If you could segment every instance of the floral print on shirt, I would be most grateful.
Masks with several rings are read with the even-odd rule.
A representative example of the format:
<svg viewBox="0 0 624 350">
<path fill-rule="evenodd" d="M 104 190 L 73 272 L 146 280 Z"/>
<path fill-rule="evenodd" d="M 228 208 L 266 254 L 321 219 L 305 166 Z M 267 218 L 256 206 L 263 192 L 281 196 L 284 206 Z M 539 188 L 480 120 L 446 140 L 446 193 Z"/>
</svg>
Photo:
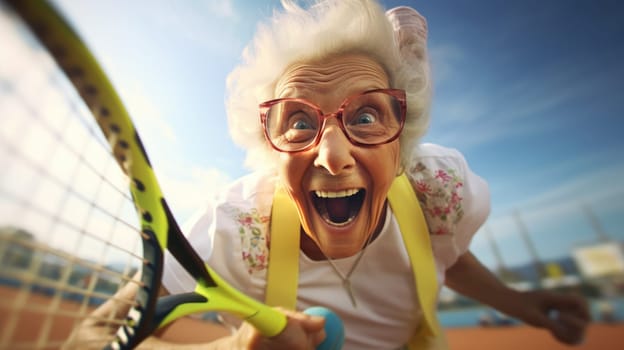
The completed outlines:
<svg viewBox="0 0 624 350">
<path fill-rule="evenodd" d="M 455 169 L 439 169 L 435 170 L 427 168 L 424 164 L 419 162 L 408 170 L 410 176 L 429 227 L 431 235 L 438 235 L 453 234 L 456 225 L 464 215 L 464 211 L 462 207 L 462 190 L 464 182 Z"/>
<path fill-rule="evenodd" d="M 268 257 L 268 251 L 266 239 L 266 234 L 270 217 L 259 213 L 257 209 L 253 209 L 249 212 L 236 211 L 235 218 L 239 227 L 239 234 L 241 241 L 243 261 L 247 264 L 249 274 L 267 269 Z"/>
<path fill-rule="evenodd" d="M 414 187 L 430 231 L 431 235 L 445 235 L 454 233 L 456 224 L 460 221 L 464 214 L 462 199 L 463 180 L 456 170 L 451 168 L 432 170 L 419 162 L 407 170 Z M 267 269 L 268 263 L 268 247 L 266 234 L 269 228 L 270 216 L 261 214 L 256 208 L 246 212 L 236 209 L 232 214 L 237 225 L 242 249 L 242 257 L 247 266 L 249 274 Z"/>
</svg>

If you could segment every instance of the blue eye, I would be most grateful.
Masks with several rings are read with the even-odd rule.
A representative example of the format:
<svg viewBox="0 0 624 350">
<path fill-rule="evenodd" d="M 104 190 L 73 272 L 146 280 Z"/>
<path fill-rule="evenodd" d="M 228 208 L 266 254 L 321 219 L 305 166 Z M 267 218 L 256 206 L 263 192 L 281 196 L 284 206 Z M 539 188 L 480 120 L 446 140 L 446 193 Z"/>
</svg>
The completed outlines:
<svg viewBox="0 0 624 350">
<path fill-rule="evenodd" d="M 354 120 L 354 124 L 371 124 L 376 122 L 376 118 L 373 114 L 367 113 L 362 113 Z"/>
<path fill-rule="evenodd" d="M 310 129 L 312 128 L 308 122 L 300 119 L 300 120 L 295 121 L 292 125 L 292 128 L 295 129 L 303 130 L 304 129 Z"/>
</svg>

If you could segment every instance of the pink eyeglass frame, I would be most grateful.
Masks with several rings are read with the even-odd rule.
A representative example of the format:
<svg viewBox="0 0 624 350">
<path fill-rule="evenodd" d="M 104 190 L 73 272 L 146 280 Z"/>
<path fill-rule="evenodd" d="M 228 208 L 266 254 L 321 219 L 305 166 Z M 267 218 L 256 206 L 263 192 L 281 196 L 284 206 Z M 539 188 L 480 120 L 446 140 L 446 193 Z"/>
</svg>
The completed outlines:
<svg viewBox="0 0 624 350">
<path fill-rule="evenodd" d="M 293 153 L 302 152 L 314 147 L 319 143 L 326 125 L 326 120 L 334 115 L 340 121 L 339 125 L 347 139 L 354 145 L 366 147 L 376 146 L 389 143 L 397 139 L 400 135 L 405 124 L 407 107 L 405 90 L 395 89 L 385 88 L 387 89 L 377 89 L 369 90 L 347 97 L 341 104 L 337 111 L 326 114 L 315 104 L 303 98 L 282 98 L 274 99 L 264 102 L 259 105 L 260 117 L 265 137 L 274 150 L 286 153 Z M 400 126 L 396 134 L 386 141 L 372 144 L 358 142 L 351 137 L 345 128 L 343 119 L 342 118 L 345 107 L 353 100 L 363 95 L 380 92 L 395 97 L 399 103 L 400 111 Z M 268 110 L 276 104 L 283 101 L 290 101 L 302 103 L 312 108 L 316 113 L 319 120 L 320 127 L 313 141 L 308 145 L 301 149 L 293 150 L 284 150 L 276 146 L 272 141 L 268 132 L 266 123 Z"/>
</svg>

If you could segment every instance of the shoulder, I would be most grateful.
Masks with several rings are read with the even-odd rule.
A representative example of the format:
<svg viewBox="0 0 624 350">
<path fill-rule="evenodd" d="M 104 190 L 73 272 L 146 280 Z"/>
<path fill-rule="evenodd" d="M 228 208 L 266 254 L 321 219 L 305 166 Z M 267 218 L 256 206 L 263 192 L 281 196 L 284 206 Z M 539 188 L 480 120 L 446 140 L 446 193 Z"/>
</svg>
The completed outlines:
<svg viewBox="0 0 624 350">
<path fill-rule="evenodd" d="M 416 149 L 412 158 L 405 170 L 413 185 L 428 223 L 431 235 L 465 235 L 471 237 L 484 221 L 489 212 L 489 189 L 487 183 L 470 169 L 464 156 L 457 150 L 433 144 L 419 144 Z"/>
<path fill-rule="evenodd" d="M 257 172 L 245 176 L 235 181 L 223 191 L 216 201 L 217 205 L 215 209 L 214 234 L 219 238 L 215 241 L 215 245 L 221 242 L 225 245 L 220 248 L 227 250 L 241 261 L 245 271 L 250 274 L 261 273 L 266 269 L 268 261 L 268 246 L 267 239 L 272 205 L 275 189 L 276 177 L 271 173 Z"/>
<path fill-rule="evenodd" d="M 486 186 L 485 181 L 477 175 L 471 171 L 464 156 L 457 150 L 433 144 L 422 144 L 417 146 L 414 155 L 405 170 L 413 185 L 417 193 L 422 204 L 429 204 L 434 198 L 438 202 L 444 202 L 448 205 L 453 204 L 464 199 L 456 196 L 464 191 L 466 186 L 472 186 L 475 182 Z M 461 212 L 456 213 L 461 216 Z"/>
<path fill-rule="evenodd" d="M 468 250 L 473 236 L 485 221 L 490 212 L 490 198 L 488 184 L 470 169 L 464 156 L 457 150 L 433 144 L 422 144 L 417 146 L 410 161 L 405 170 L 414 188 L 427 223 L 431 237 L 432 248 L 438 266 L 442 271 L 454 264 L 458 257 Z"/>
<path fill-rule="evenodd" d="M 232 224 L 236 226 L 235 232 L 240 232 L 243 227 L 247 227 L 262 223 L 268 222 L 270 215 L 275 188 L 276 177 L 271 174 L 267 173 L 253 173 L 239 179 L 226 188 L 224 190 L 217 199 L 216 206 L 218 218 L 227 224 Z"/>
<path fill-rule="evenodd" d="M 413 155 L 414 155 L 410 162 L 411 168 L 418 167 L 419 163 L 426 166 L 433 167 L 447 167 L 464 168 L 466 165 L 465 157 L 458 150 L 431 143 L 424 143 L 416 146 Z"/>
<path fill-rule="evenodd" d="M 440 185 L 448 190 L 457 189 L 461 189 L 468 185 L 475 185 L 475 183 L 486 187 L 482 189 L 487 191 L 487 185 L 485 181 L 470 169 L 466 160 L 462 153 L 455 149 L 445 147 L 438 145 L 428 143 L 418 145 L 411 160 L 406 166 L 405 171 L 419 193 L 428 194 L 432 194 L 436 192 L 427 186 L 432 185 Z"/>
<path fill-rule="evenodd" d="M 274 173 L 268 172 L 253 172 L 237 179 L 220 191 L 217 197 L 218 202 L 239 203 L 254 202 L 263 198 L 273 195 L 275 189 L 276 177 Z"/>
<path fill-rule="evenodd" d="M 266 207 L 268 202 L 271 204 L 275 186 L 275 177 L 268 173 L 256 172 L 241 177 L 237 179 L 220 189 L 214 197 L 207 198 L 204 205 L 196 211 L 184 225 L 184 232 L 189 232 L 211 225 L 225 212 L 248 212 L 257 209 Z"/>
</svg>

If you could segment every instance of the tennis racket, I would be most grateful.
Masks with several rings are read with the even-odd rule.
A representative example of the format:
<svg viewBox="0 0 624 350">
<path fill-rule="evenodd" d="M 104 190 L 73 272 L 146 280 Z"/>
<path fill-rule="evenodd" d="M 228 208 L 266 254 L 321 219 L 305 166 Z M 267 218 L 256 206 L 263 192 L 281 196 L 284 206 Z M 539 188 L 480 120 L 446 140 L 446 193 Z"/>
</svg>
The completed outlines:
<svg viewBox="0 0 624 350">
<path fill-rule="evenodd" d="M 141 141 L 119 97 L 92 54 L 58 12 L 48 2 L 11 0 L 1 4 L 0 27 L 3 48 L 0 52 L 0 232 L 0 349 L 61 348 L 70 333 L 84 321 L 95 316 L 93 322 L 117 330 L 72 346 L 80 348 L 104 347 L 108 349 L 131 349 L 159 328 L 182 316 L 207 311 L 228 311 L 251 323 L 264 335 L 269 337 L 279 334 L 286 325 L 286 317 L 280 312 L 248 297 L 231 287 L 203 262 L 182 234 L 165 200 Z M 163 264 L 163 253 L 167 249 L 197 282 L 194 292 L 159 297 Z M 92 310 L 106 300 L 114 300 L 116 306 L 104 315 L 92 316 Z M 122 297 L 117 293 L 128 284 L 135 284 L 139 291 L 133 301 Z"/>
</svg>

